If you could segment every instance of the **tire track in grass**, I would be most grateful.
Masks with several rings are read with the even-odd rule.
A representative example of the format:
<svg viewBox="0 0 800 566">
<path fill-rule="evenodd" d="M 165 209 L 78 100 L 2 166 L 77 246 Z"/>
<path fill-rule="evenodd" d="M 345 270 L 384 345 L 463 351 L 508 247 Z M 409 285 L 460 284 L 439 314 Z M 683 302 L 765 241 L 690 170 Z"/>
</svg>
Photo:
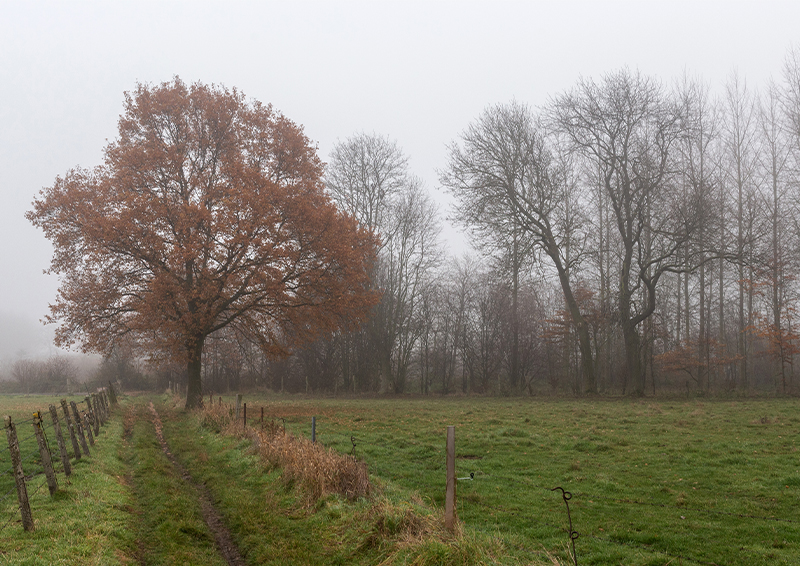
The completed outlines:
<svg viewBox="0 0 800 566">
<path fill-rule="evenodd" d="M 134 405 L 126 409 L 123 421 L 122 444 L 126 449 L 130 449 L 133 435 L 133 430 L 135 421 L 138 415 L 138 411 Z M 134 559 L 137 565 L 143 566 L 146 564 L 143 553 L 141 541 L 137 539 L 134 551 Z M 122 480 L 125 486 L 131 489 L 134 484 L 131 468 L 129 466 Z M 126 510 L 133 516 L 138 516 L 138 512 L 134 507 L 130 506 Z"/>
<path fill-rule="evenodd" d="M 177 460 L 171 452 L 163 434 L 162 422 L 154 405 L 151 401 L 148 406 L 153 417 L 153 422 L 157 437 L 164 453 L 177 471 L 186 482 L 193 486 L 198 495 L 203 517 L 216 542 L 220 554 L 230 566 L 246 566 L 246 563 L 234 542 L 218 511 L 214 508 L 209 494 L 205 486 L 194 481 L 189 473 Z"/>
</svg>

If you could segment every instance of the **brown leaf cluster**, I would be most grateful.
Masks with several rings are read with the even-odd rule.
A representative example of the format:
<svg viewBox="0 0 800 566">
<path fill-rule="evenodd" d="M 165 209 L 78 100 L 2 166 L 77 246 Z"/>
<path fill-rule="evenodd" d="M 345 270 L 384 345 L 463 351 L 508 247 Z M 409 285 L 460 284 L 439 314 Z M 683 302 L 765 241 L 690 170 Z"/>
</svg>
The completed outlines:
<svg viewBox="0 0 800 566">
<path fill-rule="evenodd" d="M 247 99 L 240 91 L 199 83 L 188 85 L 178 79 L 158 85 L 141 84 L 126 96 L 117 139 L 106 146 L 103 163 L 93 169 L 74 168 L 41 191 L 27 217 L 55 246 L 50 272 L 59 275 L 62 283 L 48 320 L 61 323 L 57 331 L 58 345 L 79 344 L 84 350 L 106 352 L 124 335 L 142 350 L 198 363 L 205 337 L 222 328 L 233 328 L 241 337 L 258 343 L 268 354 L 281 355 L 316 336 L 358 323 L 378 298 L 368 289 L 369 271 L 375 255 L 376 238 L 336 208 L 325 191 L 322 179 L 324 166 L 302 128 L 269 106 Z"/>
</svg>

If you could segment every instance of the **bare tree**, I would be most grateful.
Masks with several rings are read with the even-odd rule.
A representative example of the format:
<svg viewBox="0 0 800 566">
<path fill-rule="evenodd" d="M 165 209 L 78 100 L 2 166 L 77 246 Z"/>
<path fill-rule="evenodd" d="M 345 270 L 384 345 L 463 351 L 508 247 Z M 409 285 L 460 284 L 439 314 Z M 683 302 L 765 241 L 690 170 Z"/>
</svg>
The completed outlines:
<svg viewBox="0 0 800 566">
<path fill-rule="evenodd" d="M 572 292 L 571 273 L 584 257 L 576 243 L 574 218 L 567 207 L 576 200 L 568 193 L 576 187 L 569 183 L 568 170 L 555 157 L 540 126 L 536 122 L 526 106 L 514 103 L 487 108 L 477 120 L 462 134 L 460 142 L 450 145 L 448 167 L 440 176 L 440 181 L 457 199 L 456 218 L 484 239 L 500 238 L 511 244 L 512 260 L 516 269 L 522 250 L 536 248 L 548 256 L 558 275 L 567 308 L 577 328 L 581 354 L 581 370 L 584 392 L 593 393 L 597 390 L 589 329 Z M 518 275 L 512 281 L 512 297 L 517 297 Z"/>
<path fill-rule="evenodd" d="M 795 248 L 789 240 L 790 232 L 787 228 L 786 204 L 788 188 L 787 176 L 790 156 L 789 146 L 790 138 L 787 134 L 787 125 L 791 127 L 792 121 L 791 113 L 786 116 L 790 119 L 785 122 L 781 107 L 783 100 L 782 92 L 776 83 L 770 82 L 760 101 L 758 112 L 759 137 L 760 141 L 759 161 L 763 179 L 761 195 L 764 201 L 766 232 L 770 235 L 765 240 L 769 243 L 760 255 L 764 269 L 761 277 L 768 289 L 766 301 L 770 316 L 764 332 L 771 344 L 774 380 L 787 393 L 787 360 L 784 350 L 787 327 L 783 321 L 789 295 L 789 282 L 793 275 L 793 264 L 788 251 Z"/>
<path fill-rule="evenodd" d="M 726 85 L 725 98 L 725 115 L 723 136 L 724 159 L 726 164 L 727 184 L 732 185 L 736 224 L 734 232 L 735 248 L 733 254 L 737 271 L 736 278 L 738 282 L 737 337 L 738 374 L 741 385 L 745 390 L 749 387 L 748 367 L 749 345 L 747 329 L 752 321 L 752 308 L 747 308 L 746 296 L 748 292 L 745 283 L 749 276 L 746 272 L 748 262 L 749 233 L 752 223 L 747 216 L 748 209 L 754 193 L 754 175 L 756 162 L 755 137 L 754 101 L 744 82 L 735 72 Z"/>
<path fill-rule="evenodd" d="M 701 221 L 695 199 L 683 199 L 675 187 L 672 168 L 676 142 L 683 126 L 680 104 L 655 80 L 626 70 L 604 76 L 599 83 L 582 79 L 577 87 L 555 99 L 552 112 L 553 123 L 570 141 L 574 149 L 599 168 L 604 192 L 610 201 L 613 217 L 622 246 L 618 296 L 619 317 L 625 345 L 627 370 L 633 384 L 634 394 L 644 395 L 645 375 L 642 367 L 640 326 L 656 309 L 656 290 L 663 273 L 686 270 L 684 258 L 678 253 L 692 237 Z"/>
<path fill-rule="evenodd" d="M 359 332 L 344 337 L 342 357 L 346 383 L 372 389 L 389 387 L 396 392 L 404 392 L 414 351 L 424 327 L 419 319 L 424 283 L 432 269 L 439 263 L 440 253 L 437 241 L 440 230 L 437 210 L 427 194 L 420 180 L 409 173 L 407 158 L 396 144 L 387 138 L 361 133 L 335 145 L 325 179 L 327 186 L 337 203 L 355 217 L 363 226 L 380 235 L 381 243 L 372 278 L 372 285 L 382 291 L 382 299 L 373 312 L 373 316 Z M 352 380 L 349 375 L 352 370 L 355 374 Z"/>
<path fill-rule="evenodd" d="M 336 144 L 331 153 L 325 176 L 326 186 L 339 206 L 354 216 L 362 226 L 375 230 L 384 229 L 385 215 L 391 202 L 408 183 L 408 160 L 396 143 L 388 138 L 372 134 L 360 133 Z"/>
<path fill-rule="evenodd" d="M 440 231 L 437 208 L 423 188 L 420 181 L 412 177 L 389 211 L 386 243 L 379 257 L 378 283 L 383 293 L 383 298 L 377 309 L 376 318 L 381 324 L 382 330 L 379 353 L 381 373 L 396 393 L 404 392 L 412 355 L 425 326 L 420 319 L 424 287 L 426 281 L 441 260 L 438 238 Z"/>
<path fill-rule="evenodd" d="M 694 202 L 699 216 L 708 220 L 697 226 L 692 241 L 686 241 L 686 247 L 696 247 L 697 253 L 693 254 L 691 249 L 685 249 L 683 256 L 688 261 L 684 268 L 688 277 L 690 271 L 695 271 L 698 278 L 698 324 L 696 344 L 697 358 L 700 362 L 696 381 L 701 390 L 708 390 L 712 384 L 709 370 L 711 334 L 711 286 L 713 274 L 706 260 L 707 250 L 716 247 L 717 243 L 712 237 L 720 231 L 720 225 L 710 220 L 720 215 L 711 212 L 720 209 L 718 185 L 720 176 L 716 148 L 720 126 L 719 112 L 710 99 L 708 86 L 698 80 L 685 77 L 679 88 L 683 120 L 680 137 L 677 141 L 679 174 L 683 197 L 687 206 Z M 696 265 L 691 263 L 692 259 L 696 260 Z"/>
</svg>

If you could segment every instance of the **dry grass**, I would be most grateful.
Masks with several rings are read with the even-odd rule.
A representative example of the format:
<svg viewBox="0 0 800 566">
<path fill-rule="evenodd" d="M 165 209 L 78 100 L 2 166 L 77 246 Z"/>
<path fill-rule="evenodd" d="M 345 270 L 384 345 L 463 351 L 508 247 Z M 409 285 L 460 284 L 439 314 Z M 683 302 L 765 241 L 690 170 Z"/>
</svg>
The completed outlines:
<svg viewBox="0 0 800 566">
<path fill-rule="evenodd" d="M 377 489 L 370 483 L 366 464 L 351 456 L 341 454 L 318 443 L 287 433 L 280 422 L 270 421 L 259 427 L 243 427 L 230 405 L 214 405 L 203 409 L 198 413 L 203 427 L 224 435 L 249 439 L 266 466 L 282 470 L 282 480 L 299 494 L 299 504 L 306 512 L 319 513 L 331 520 L 336 543 L 352 549 L 352 563 L 363 563 L 364 557 L 374 557 L 380 566 L 483 566 L 518 563 L 507 559 L 509 549 L 500 537 L 474 532 L 458 524 L 455 533 L 444 529 L 443 510 L 429 508 L 418 495 L 398 492 L 394 487 L 379 482 Z M 561 563 L 544 549 L 541 559 L 528 560 L 524 564 L 557 565 Z M 350 501 L 361 500 L 352 505 L 341 506 L 345 498 Z M 309 415 L 320 414 L 316 409 L 305 409 Z"/>
<path fill-rule="evenodd" d="M 366 464 L 351 456 L 341 454 L 318 443 L 313 443 L 307 439 L 289 434 L 273 421 L 265 423 L 262 429 L 248 427 L 246 431 L 236 420 L 229 407 L 217 405 L 203 409 L 203 425 L 228 435 L 245 436 L 251 439 L 257 452 L 268 465 L 282 470 L 284 479 L 287 484 L 296 485 L 303 493 L 308 503 L 312 504 L 321 498 L 331 494 L 338 494 L 350 500 L 366 497 L 371 493 L 372 489 Z"/>
</svg>

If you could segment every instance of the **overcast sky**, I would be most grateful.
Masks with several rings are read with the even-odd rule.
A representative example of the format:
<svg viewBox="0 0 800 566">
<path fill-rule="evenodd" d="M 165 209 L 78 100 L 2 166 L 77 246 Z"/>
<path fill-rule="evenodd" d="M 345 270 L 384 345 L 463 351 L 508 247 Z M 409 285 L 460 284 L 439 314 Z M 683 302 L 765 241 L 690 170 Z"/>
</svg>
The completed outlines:
<svg viewBox="0 0 800 566">
<path fill-rule="evenodd" d="M 42 274 L 52 254 L 48 241 L 22 217 L 37 192 L 71 167 L 99 165 L 106 140 L 114 139 L 124 91 L 133 89 L 137 82 L 166 82 L 177 74 L 186 82 L 199 81 L 234 86 L 250 97 L 267 102 L 304 127 L 325 161 L 333 144 L 359 131 L 393 137 L 410 158 L 410 168 L 437 194 L 437 170 L 445 166 L 445 147 L 488 105 L 516 100 L 536 106 L 573 85 L 580 76 L 596 78 L 625 66 L 672 82 L 686 72 L 720 89 L 735 68 L 753 89 L 779 77 L 788 48 L 800 44 L 800 1 L 562 1 L 492 2 L 452 1 L 279 2 L 121 1 L 43 3 L 0 0 L 0 361 L 22 353 L 47 355 L 50 331 L 37 324 L 55 295 L 58 281 Z M 447 229 L 445 235 L 451 246 L 463 251 L 456 231 Z"/>
</svg>

